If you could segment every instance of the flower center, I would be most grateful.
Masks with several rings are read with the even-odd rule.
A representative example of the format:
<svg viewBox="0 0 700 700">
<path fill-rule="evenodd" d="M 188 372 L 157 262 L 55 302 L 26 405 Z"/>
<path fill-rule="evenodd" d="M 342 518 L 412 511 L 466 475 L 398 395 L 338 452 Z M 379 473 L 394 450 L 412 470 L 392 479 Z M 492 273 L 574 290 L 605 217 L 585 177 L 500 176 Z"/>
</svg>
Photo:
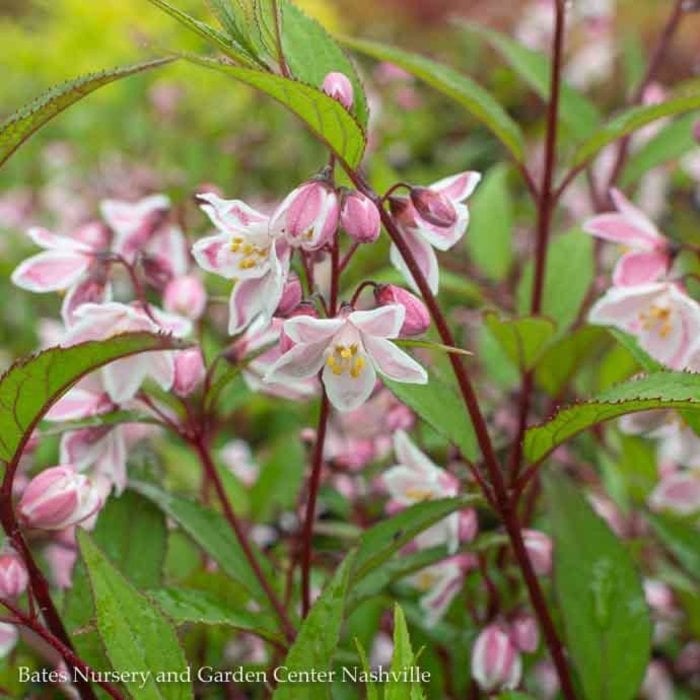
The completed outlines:
<svg viewBox="0 0 700 700">
<path fill-rule="evenodd" d="M 360 354 L 358 343 L 353 343 L 349 345 L 336 344 L 327 358 L 326 363 L 335 375 L 341 375 L 347 372 L 353 379 L 357 378 L 361 375 L 366 363 L 363 354 Z"/>
<path fill-rule="evenodd" d="M 639 317 L 642 327 L 645 331 L 651 331 L 657 333 L 661 338 L 665 338 L 671 333 L 672 327 L 672 311 L 670 308 L 652 304 L 649 309 L 640 313 Z"/>
<path fill-rule="evenodd" d="M 405 496 L 411 500 L 419 502 L 417 501 L 431 500 L 433 495 L 431 491 L 427 489 L 422 489 L 418 487 L 412 487 L 405 490 Z"/>
<path fill-rule="evenodd" d="M 241 258 L 238 264 L 239 269 L 244 270 L 249 270 L 263 263 L 268 259 L 270 250 L 269 246 L 263 247 L 254 244 L 247 241 L 241 237 L 234 237 L 231 241 L 230 248 L 231 252 L 239 254 Z"/>
<path fill-rule="evenodd" d="M 424 570 L 418 573 L 415 580 L 416 586 L 419 590 L 424 592 L 432 588 L 437 582 L 439 578 L 434 572 L 428 569 L 429 570 Z"/>
</svg>

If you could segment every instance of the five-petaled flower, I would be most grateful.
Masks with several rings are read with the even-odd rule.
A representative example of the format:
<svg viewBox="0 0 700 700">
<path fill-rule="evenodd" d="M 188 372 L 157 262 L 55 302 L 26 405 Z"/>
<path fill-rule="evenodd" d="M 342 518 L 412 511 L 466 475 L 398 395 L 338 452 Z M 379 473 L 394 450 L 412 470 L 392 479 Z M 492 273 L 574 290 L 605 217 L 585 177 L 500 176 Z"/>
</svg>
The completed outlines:
<svg viewBox="0 0 700 700">
<path fill-rule="evenodd" d="M 340 411 L 354 410 L 368 399 L 374 387 L 378 372 L 395 381 L 422 384 L 427 382 L 427 374 L 423 367 L 388 339 L 398 337 L 404 321 L 405 309 L 398 305 L 389 305 L 368 311 L 343 312 L 337 318 L 319 319 L 308 316 L 296 316 L 284 322 L 284 332 L 294 345 L 271 367 L 265 379 L 274 383 L 310 377 L 322 370 L 322 379 L 331 404 Z"/>
</svg>

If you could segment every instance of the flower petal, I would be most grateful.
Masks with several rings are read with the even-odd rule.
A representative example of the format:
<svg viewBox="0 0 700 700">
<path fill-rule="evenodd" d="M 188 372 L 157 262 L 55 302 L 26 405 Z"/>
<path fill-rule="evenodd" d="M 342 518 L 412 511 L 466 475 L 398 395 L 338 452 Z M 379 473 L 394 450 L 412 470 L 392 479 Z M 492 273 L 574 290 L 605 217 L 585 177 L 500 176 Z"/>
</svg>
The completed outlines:
<svg viewBox="0 0 700 700">
<path fill-rule="evenodd" d="M 89 254 L 93 251 L 92 247 L 74 238 L 54 233 L 42 227 L 32 227 L 27 231 L 27 235 L 39 246 L 48 250 L 54 250 L 66 252 L 71 251 Z"/>
<path fill-rule="evenodd" d="M 354 410 L 366 402 L 373 390 L 376 382 L 376 372 L 371 363 L 366 363 L 360 372 L 354 376 L 348 371 L 337 374 L 327 364 L 322 374 L 322 379 L 330 402 L 337 410 L 342 412 Z"/>
<path fill-rule="evenodd" d="M 643 284 L 655 282 L 664 276 L 668 270 L 669 258 L 663 253 L 652 251 L 626 253 L 618 262 L 613 273 L 613 283 L 618 286 L 637 286 Z"/>
<path fill-rule="evenodd" d="M 196 196 L 201 208 L 220 231 L 227 233 L 267 233 L 269 217 L 257 211 L 241 200 L 226 200 L 212 193 L 204 193 Z"/>
<path fill-rule="evenodd" d="M 422 237 L 438 250 L 445 251 L 453 247 L 464 235 L 467 229 L 470 219 L 468 210 L 466 206 L 457 204 L 455 206 L 457 217 L 455 223 L 447 227 L 441 227 L 433 225 L 422 219 L 418 219 L 417 225 L 414 230 L 416 234 Z"/>
<path fill-rule="evenodd" d="M 99 304 L 106 301 L 111 298 L 111 286 L 110 284 L 89 276 L 71 287 L 64 298 L 61 307 L 61 315 L 66 327 L 71 326 L 75 320 L 75 312 L 81 306 L 88 303 Z"/>
<path fill-rule="evenodd" d="M 368 335 L 383 338 L 397 338 L 404 322 L 406 310 L 405 307 L 399 304 L 390 304 L 367 311 L 354 311 L 348 317 L 348 321 L 354 325 L 360 331 Z"/>
<path fill-rule="evenodd" d="M 648 284 L 634 287 L 614 287 L 608 290 L 593 306 L 589 312 L 588 319 L 591 324 L 612 325 L 625 330 L 631 330 L 630 325 L 638 320 L 639 312 L 651 305 L 654 299 L 665 291 L 667 284 Z"/>
<path fill-rule="evenodd" d="M 149 363 L 144 354 L 125 358 L 114 361 L 101 369 L 105 388 L 112 401 L 116 403 L 122 403 L 134 397 L 147 375 L 149 368 Z"/>
<path fill-rule="evenodd" d="M 314 343 L 327 342 L 343 327 L 345 321 L 339 318 L 329 319 L 320 319 L 305 315 L 300 315 L 286 320 L 283 325 L 284 333 L 295 343 L 310 344 Z"/>
<path fill-rule="evenodd" d="M 403 230 L 404 240 L 411 251 L 432 292 L 437 294 L 439 283 L 439 274 L 438 261 L 431 245 L 419 235 L 411 231 Z M 392 244 L 390 251 L 390 260 L 396 269 L 401 273 L 412 288 L 418 292 L 417 286 L 409 269 L 398 249 Z"/>
<path fill-rule="evenodd" d="M 90 259 L 82 254 L 69 251 L 47 251 L 31 257 L 21 263 L 13 272 L 11 278 L 13 283 L 17 286 L 32 292 L 48 292 L 65 290 L 69 288 L 79 280 L 89 267 Z"/>
<path fill-rule="evenodd" d="M 105 394 L 86 390 L 79 385 L 71 389 L 57 402 L 51 408 L 46 414 L 45 419 L 51 421 L 59 421 L 79 419 L 98 415 L 110 409 L 113 404 Z"/>
<path fill-rule="evenodd" d="M 264 378 L 265 383 L 274 382 L 284 384 L 286 380 L 297 380 L 307 378 L 317 374 L 324 365 L 325 351 L 328 345 L 326 340 L 318 343 L 304 344 L 297 345 L 282 355 L 269 369 Z"/>
<path fill-rule="evenodd" d="M 382 338 L 363 336 L 363 340 L 367 353 L 374 363 L 378 371 L 390 379 L 404 383 L 427 384 L 428 376 L 426 370 L 408 354 L 389 341 Z"/>
<path fill-rule="evenodd" d="M 436 191 L 444 195 L 454 202 L 461 202 L 472 194 L 482 177 L 480 173 L 473 171 L 466 171 L 442 179 L 430 185 L 429 189 Z"/>
<path fill-rule="evenodd" d="M 411 470 L 414 482 L 419 478 L 425 482 L 433 478 L 435 470 L 439 469 L 411 440 L 406 432 L 402 430 L 398 430 L 394 435 L 393 442 L 395 456 L 399 464 Z"/>
</svg>

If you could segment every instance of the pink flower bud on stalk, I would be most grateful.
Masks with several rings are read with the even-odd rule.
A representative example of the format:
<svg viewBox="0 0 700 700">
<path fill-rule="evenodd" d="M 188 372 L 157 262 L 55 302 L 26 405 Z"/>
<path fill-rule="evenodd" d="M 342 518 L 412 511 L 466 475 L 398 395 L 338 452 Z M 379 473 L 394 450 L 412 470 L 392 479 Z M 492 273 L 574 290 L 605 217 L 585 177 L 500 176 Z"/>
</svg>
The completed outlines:
<svg viewBox="0 0 700 700">
<path fill-rule="evenodd" d="M 418 215 L 427 222 L 435 226 L 442 228 L 448 228 L 454 225 L 457 220 L 457 211 L 449 198 L 442 194 L 428 188 L 420 187 L 413 187 L 410 192 L 410 199 Z"/>
<path fill-rule="evenodd" d="M 400 287 L 393 285 L 382 285 L 375 290 L 375 298 L 378 304 L 382 306 L 393 304 L 399 304 L 405 308 L 405 318 L 400 332 L 400 336 L 411 336 L 423 334 L 429 328 L 431 321 L 429 312 L 421 300 L 414 295 Z"/>
<path fill-rule="evenodd" d="M 203 380 L 206 372 L 201 351 L 199 348 L 190 348 L 176 353 L 174 363 L 174 375 L 173 390 L 178 396 L 182 397 L 189 396 Z"/>
<path fill-rule="evenodd" d="M 539 644 L 539 631 L 537 622 L 533 616 L 524 612 L 520 612 L 511 620 L 510 627 L 510 637 L 515 646 L 522 652 L 530 653 L 535 652 Z"/>
<path fill-rule="evenodd" d="M 381 228 L 381 222 L 379 213 L 373 202 L 365 194 L 355 191 L 344 194 L 340 217 L 341 226 L 348 235 L 358 243 L 370 243 L 375 241 L 379 236 Z"/>
<path fill-rule="evenodd" d="M 179 314 L 192 320 L 198 319 L 204 312 L 207 299 L 206 291 L 201 280 L 195 274 L 174 278 L 167 285 L 164 292 L 163 301 L 164 307 L 167 311 Z"/>
<path fill-rule="evenodd" d="M 520 655 L 508 634 L 498 624 L 492 624 L 485 628 L 478 636 L 472 650 L 471 665 L 472 675 L 482 689 L 487 692 L 499 690 L 512 690 L 519 684 L 522 673 L 522 664 Z"/>
<path fill-rule="evenodd" d="M 84 521 L 97 512 L 103 504 L 102 496 L 87 476 L 78 473 L 73 466 L 63 465 L 46 469 L 29 482 L 18 504 L 18 514 L 21 521 L 30 527 L 49 530 L 60 530 Z"/>
<path fill-rule="evenodd" d="M 270 221 L 270 230 L 283 236 L 291 246 L 302 248 L 307 251 L 316 250 L 331 242 L 337 230 L 339 221 L 339 200 L 335 189 L 323 176 L 307 181 L 292 191 L 277 208 Z"/>
<path fill-rule="evenodd" d="M 23 593 L 27 586 L 29 579 L 27 571 L 23 561 L 17 553 L 11 547 L 7 547 L 0 555 L 0 597 L 12 599 L 17 597 Z"/>
<path fill-rule="evenodd" d="M 352 84 L 345 74 L 339 72 L 329 72 L 323 80 L 322 87 L 323 92 L 341 103 L 347 110 L 351 109 L 354 101 L 354 93 Z"/>
<path fill-rule="evenodd" d="M 552 569 L 552 543 L 550 538 L 540 531 L 525 529 L 523 532 L 524 543 L 529 557 L 536 574 L 541 576 L 550 574 Z"/>
<path fill-rule="evenodd" d="M 275 314 L 276 316 L 287 317 L 298 307 L 302 300 L 303 296 L 301 283 L 299 277 L 291 272 L 283 290 L 281 299 Z"/>
</svg>

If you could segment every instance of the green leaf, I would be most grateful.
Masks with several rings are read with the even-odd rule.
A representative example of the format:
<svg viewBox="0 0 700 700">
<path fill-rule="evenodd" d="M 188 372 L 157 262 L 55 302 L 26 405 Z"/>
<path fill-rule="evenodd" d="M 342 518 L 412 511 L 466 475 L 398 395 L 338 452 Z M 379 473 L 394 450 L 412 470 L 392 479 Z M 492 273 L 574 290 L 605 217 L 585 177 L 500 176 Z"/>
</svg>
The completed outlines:
<svg viewBox="0 0 700 700">
<path fill-rule="evenodd" d="M 465 239 L 468 251 L 475 264 L 492 280 L 501 281 L 507 277 L 513 261 L 512 230 L 513 226 L 513 206 L 512 199 L 508 186 L 508 168 L 502 165 L 497 165 L 488 172 L 470 201 L 470 224 L 468 234 Z"/>
<path fill-rule="evenodd" d="M 371 572 L 382 565 L 395 553 L 419 534 L 455 511 L 471 507 L 479 500 L 476 496 L 463 495 L 459 497 L 426 501 L 410 506 L 394 516 L 380 522 L 364 532 L 360 539 L 353 574 L 353 581 L 357 583 Z"/>
<path fill-rule="evenodd" d="M 325 94 L 319 89 L 291 79 L 269 73 L 231 65 L 211 59 L 188 55 L 190 61 L 228 75 L 239 81 L 268 95 L 287 108 L 304 122 L 315 135 L 342 161 L 350 168 L 357 168 L 362 158 L 366 143 L 364 132 L 354 117 L 339 102 Z"/>
<path fill-rule="evenodd" d="M 426 385 L 407 384 L 384 379 L 384 383 L 402 402 L 406 404 L 445 438 L 457 446 L 464 457 L 470 460 L 477 459 L 478 450 L 473 427 L 467 416 L 463 403 L 452 388 L 429 371 L 429 381 Z"/>
<path fill-rule="evenodd" d="M 521 129 L 491 94 L 468 77 L 449 67 L 427 58 L 398 48 L 371 41 L 344 38 L 343 42 L 354 50 L 381 61 L 388 61 L 395 64 L 458 103 L 493 133 L 511 153 L 517 162 L 521 162 L 524 157 L 523 135 Z"/>
<path fill-rule="evenodd" d="M 171 62 L 175 58 L 162 58 L 146 62 L 85 75 L 53 87 L 13 114 L 0 124 L 0 166 L 34 133 L 61 112 L 102 86 L 118 80 Z"/>
<path fill-rule="evenodd" d="M 206 23 L 195 18 L 164 0 L 147 0 L 152 4 L 171 16 L 187 28 L 217 48 L 235 61 L 241 62 L 250 67 L 259 65 L 255 57 L 250 54 L 248 49 L 238 43 L 231 35 L 223 33 Z"/>
<path fill-rule="evenodd" d="M 355 638 L 355 644 L 361 661 L 363 672 L 367 678 L 371 678 L 372 669 L 366 652 L 359 639 Z M 367 680 L 365 684 L 366 700 L 379 700 L 379 693 L 376 685 L 372 680 Z"/>
<path fill-rule="evenodd" d="M 496 312 L 486 312 L 484 319 L 485 324 L 513 362 L 521 371 L 527 371 L 535 366 L 555 334 L 556 328 L 554 322 L 549 319 L 541 317 L 527 317 L 512 319 L 500 319 Z"/>
<path fill-rule="evenodd" d="M 233 40 L 244 47 L 245 51 L 263 65 L 267 65 L 266 59 L 272 52 L 270 47 L 264 43 L 256 18 L 254 0 L 206 0 L 207 4 L 227 35 Z"/>
<path fill-rule="evenodd" d="M 563 477 L 549 477 L 544 481 L 554 543 L 554 587 L 563 619 L 568 649 L 579 674 L 587 700 L 632 700 L 642 681 L 650 655 L 652 629 L 641 583 L 630 553 L 593 511 L 579 488 Z"/>
<path fill-rule="evenodd" d="M 700 581 L 700 541 L 696 528 L 686 521 L 666 515 L 648 514 L 647 518 L 659 538 L 662 542 L 678 560 L 684 568 L 696 581 Z"/>
<path fill-rule="evenodd" d="M 607 145 L 616 141 L 661 118 L 673 116 L 694 110 L 700 109 L 700 92 L 676 97 L 658 104 L 632 107 L 624 111 L 597 130 L 595 134 L 582 143 L 575 152 L 573 159 L 572 167 L 582 167 Z"/>
<path fill-rule="evenodd" d="M 54 402 L 77 381 L 90 372 L 114 360 L 146 351 L 174 349 L 188 346 L 182 342 L 165 336 L 139 332 L 117 335 L 103 341 L 91 341 L 66 348 L 54 347 L 18 361 L 0 379 L 0 460 L 10 462 L 20 454 L 31 433 Z"/>
<path fill-rule="evenodd" d="M 519 43 L 500 32 L 477 25 L 462 25 L 466 32 L 481 35 L 496 49 L 518 75 L 545 101 L 549 100 L 550 87 L 551 63 L 548 57 Z M 560 119 L 576 139 L 588 138 L 597 128 L 601 120 L 601 116 L 596 106 L 575 89 L 565 83 L 561 86 L 560 105 Z"/>
<path fill-rule="evenodd" d="M 541 314 L 554 320 L 557 324 L 558 335 L 562 336 L 578 317 L 594 275 L 593 244 L 591 236 L 579 231 L 571 231 L 554 239 L 549 247 L 546 266 Z M 525 268 L 517 289 L 517 306 L 519 315 L 527 315 L 530 310 L 530 305 L 534 266 L 531 261 Z"/>
<path fill-rule="evenodd" d="M 287 674 L 314 669 L 318 673 L 332 670 L 332 659 L 339 642 L 351 569 L 353 565 L 354 556 L 351 552 L 340 565 L 332 579 L 313 606 L 301 627 L 294 643 L 290 649 L 284 663 Z M 328 696 L 328 684 L 299 683 L 280 683 L 273 695 L 273 700 L 325 700 Z"/>
<path fill-rule="evenodd" d="M 690 114 L 673 121 L 664 127 L 651 139 L 630 156 L 621 179 L 621 186 L 627 187 L 637 184 L 642 176 L 652 169 L 667 162 L 674 160 L 690 152 L 695 146 L 692 128 L 697 116 Z"/>
<path fill-rule="evenodd" d="M 354 92 L 354 102 L 351 110 L 364 130 L 367 128 L 369 113 L 366 96 L 362 82 L 353 63 L 331 35 L 315 20 L 309 17 L 292 2 L 285 1 L 281 6 L 282 22 L 282 42 L 286 61 L 294 77 L 303 82 L 319 88 L 328 72 L 338 71 L 346 75 L 352 84 Z"/>
<path fill-rule="evenodd" d="M 132 488 L 153 502 L 181 526 L 184 531 L 206 552 L 218 563 L 223 572 L 242 585 L 250 595 L 269 610 L 269 602 L 256 577 L 238 541 L 224 517 L 218 513 L 207 509 L 191 499 L 170 494 L 151 484 L 136 482 L 131 484 Z M 269 563 L 257 552 L 256 557 L 268 580 L 274 579 Z"/>
<path fill-rule="evenodd" d="M 403 674 L 415 664 L 416 658 L 413 651 L 404 613 L 397 602 L 394 607 L 394 625 L 393 640 L 394 650 L 391 665 L 392 679 L 385 687 L 384 700 L 424 700 L 424 695 L 419 683 L 407 683 L 393 679 Z"/>
<path fill-rule="evenodd" d="M 189 624 L 221 625 L 231 627 L 237 630 L 251 633 L 279 644 L 284 644 L 284 638 L 275 631 L 275 624 L 273 619 L 262 615 L 258 612 L 253 613 L 239 607 L 233 608 L 214 594 L 203 590 L 168 587 L 163 589 L 147 590 L 147 596 L 156 602 L 158 606 L 176 625 Z"/>
<path fill-rule="evenodd" d="M 194 697 L 190 682 L 168 682 L 158 679 L 158 673 L 177 673 L 187 677 L 187 663 L 175 631 L 163 614 L 132 586 L 109 561 L 84 530 L 78 528 L 77 537 L 81 555 L 88 571 L 96 610 L 97 627 L 110 661 L 116 670 L 144 674 L 143 679 L 125 684 L 135 700 L 181 700 Z"/>
<path fill-rule="evenodd" d="M 525 455 L 532 463 L 541 460 L 557 447 L 581 432 L 599 423 L 628 414 L 655 409 L 700 410 L 700 374 L 664 371 L 629 381 L 614 387 L 587 402 L 565 407 L 544 423 L 528 430 L 525 439 Z"/>
</svg>

